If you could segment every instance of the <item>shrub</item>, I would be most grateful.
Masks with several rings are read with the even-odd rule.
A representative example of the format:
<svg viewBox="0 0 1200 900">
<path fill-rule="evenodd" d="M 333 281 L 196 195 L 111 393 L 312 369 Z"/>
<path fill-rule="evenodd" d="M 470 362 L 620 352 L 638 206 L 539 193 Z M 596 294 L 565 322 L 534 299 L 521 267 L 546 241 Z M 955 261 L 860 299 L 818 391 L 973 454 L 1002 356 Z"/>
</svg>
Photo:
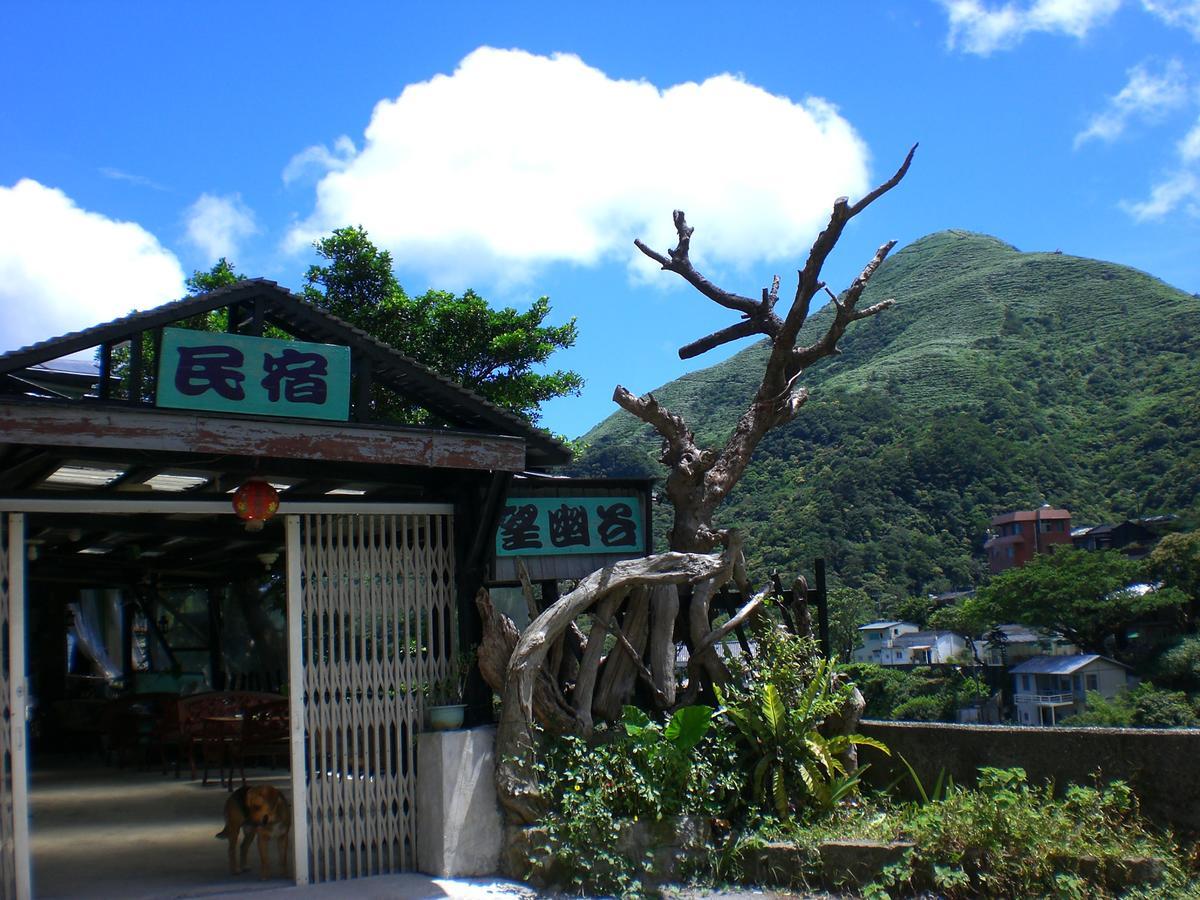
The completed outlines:
<svg viewBox="0 0 1200 900">
<path fill-rule="evenodd" d="M 1087 692 L 1087 709 L 1083 712 L 1064 720 L 1062 724 L 1070 726 L 1143 727 L 1161 728 L 1178 727 L 1195 727 L 1200 723 L 1188 697 L 1185 693 L 1159 690 L 1151 682 L 1144 682 L 1134 688 L 1122 691 L 1109 700 L 1094 692 Z"/>
<path fill-rule="evenodd" d="M 1182 692 L 1156 691 L 1146 691 L 1135 698 L 1131 722 L 1135 727 L 1196 727 L 1198 721 L 1186 694 Z"/>
<path fill-rule="evenodd" d="M 611 729 L 600 728 L 593 743 L 571 735 L 548 739 L 538 766 L 539 780 L 552 808 L 543 823 L 546 841 L 540 849 L 551 857 L 574 889 L 625 895 L 639 890 L 638 874 L 649 870 L 648 861 L 629 859 L 619 848 L 622 828 L 630 821 L 656 822 L 682 814 L 699 814 L 708 817 L 727 815 L 742 791 L 743 779 L 729 734 L 710 726 L 712 709 L 705 706 L 681 707 L 665 725 L 651 721 L 647 715 L 634 707 L 626 707 L 623 723 Z"/>
<path fill-rule="evenodd" d="M 907 890 L 933 888 L 944 897 L 1111 896 L 1104 874 L 1127 857 L 1154 857 L 1164 862 L 1164 882 L 1154 889 L 1162 897 L 1181 896 L 1186 878 L 1179 851 L 1168 838 L 1153 834 L 1137 814 L 1135 795 L 1123 781 L 1102 787 L 1071 786 L 1057 799 L 1051 786 L 1030 787 L 1022 768 L 998 769 L 980 768 L 977 789 L 950 788 L 941 802 L 903 805 L 892 813 L 895 835 L 917 844 L 902 864 L 890 868 L 866 893 L 878 896 L 890 889 Z"/>
<path fill-rule="evenodd" d="M 1200 637 L 1195 636 L 1182 639 L 1178 644 L 1164 652 L 1159 658 L 1155 666 L 1155 681 L 1167 687 L 1192 692 L 1200 691 Z"/>
<path fill-rule="evenodd" d="M 906 701 L 895 708 L 892 712 L 891 718 L 904 721 L 940 721 L 944 719 L 946 714 L 944 700 L 937 696 L 919 696 Z"/>
</svg>

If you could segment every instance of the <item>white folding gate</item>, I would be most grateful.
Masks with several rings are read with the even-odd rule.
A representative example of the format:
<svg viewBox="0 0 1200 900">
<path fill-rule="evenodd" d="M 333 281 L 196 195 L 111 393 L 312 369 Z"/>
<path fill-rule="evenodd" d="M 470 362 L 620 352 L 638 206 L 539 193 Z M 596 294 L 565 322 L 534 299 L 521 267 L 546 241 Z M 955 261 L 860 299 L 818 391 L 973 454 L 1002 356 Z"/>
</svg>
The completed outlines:
<svg viewBox="0 0 1200 900">
<path fill-rule="evenodd" d="M 4 718 L 0 725 L 0 896 L 25 900 L 30 897 L 29 831 L 27 793 L 25 638 L 24 611 L 24 516 L 19 513 L 0 513 L 0 637 L 3 641 L 3 663 L 0 667 L 0 701 Z"/>
<path fill-rule="evenodd" d="M 452 514 L 447 506 L 430 506 L 395 514 L 307 514 L 288 517 L 290 667 L 297 882 L 330 881 L 413 869 L 416 858 L 416 734 L 422 724 L 426 700 L 422 688 L 450 675 L 457 647 Z"/>
</svg>

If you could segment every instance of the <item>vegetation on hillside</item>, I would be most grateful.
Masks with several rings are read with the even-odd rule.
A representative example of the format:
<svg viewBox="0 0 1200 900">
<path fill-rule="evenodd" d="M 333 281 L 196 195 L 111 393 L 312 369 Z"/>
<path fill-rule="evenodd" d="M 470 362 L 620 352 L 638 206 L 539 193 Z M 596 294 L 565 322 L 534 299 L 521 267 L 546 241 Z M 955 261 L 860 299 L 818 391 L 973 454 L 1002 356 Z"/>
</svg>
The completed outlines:
<svg viewBox="0 0 1200 900">
<path fill-rule="evenodd" d="M 743 529 L 751 572 L 806 570 L 814 557 L 825 557 L 835 580 L 865 590 L 877 601 L 977 584 L 984 572 L 983 535 L 993 514 L 1048 502 L 1071 509 L 1075 525 L 1153 514 L 1177 514 L 1189 523 L 1200 518 L 1200 404 L 1195 404 L 1195 385 L 1200 382 L 1200 301 L 1140 272 L 1116 265 L 1057 254 L 1023 253 L 988 236 L 944 231 L 916 241 L 879 267 L 862 303 L 896 297 L 896 307 L 851 329 L 841 341 L 842 353 L 804 373 L 803 382 L 813 393 L 803 416 L 765 436 L 748 470 L 717 516 L 718 523 Z M 756 344 L 719 365 L 683 377 L 653 392 L 661 402 L 697 425 L 698 439 L 712 442 L 727 432 L 754 388 L 767 348 Z M 576 468 L 581 474 L 659 474 L 657 438 L 631 416 L 619 411 L 583 437 L 588 449 Z M 827 308 L 810 317 L 808 339 L 827 326 Z"/>
</svg>

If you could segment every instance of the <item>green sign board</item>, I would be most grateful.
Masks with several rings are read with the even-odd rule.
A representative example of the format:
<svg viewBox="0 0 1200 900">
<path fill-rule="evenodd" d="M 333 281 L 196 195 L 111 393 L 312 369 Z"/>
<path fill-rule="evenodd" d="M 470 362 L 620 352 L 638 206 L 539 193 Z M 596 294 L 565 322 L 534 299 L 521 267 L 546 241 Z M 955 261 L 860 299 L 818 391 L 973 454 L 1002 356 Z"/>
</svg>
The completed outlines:
<svg viewBox="0 0 1200 900">
<path fill-rule="evenodd" d="M 162 336 L 157 385 L 157 406 L 274 416 L 348 420 L 350 385 L 350 351 L 348 347 L 218 333 L 166 328 Z"/>
<path fill-rule="evenodd" d="M 585 497 L 524 497 L 508 498 L 502 511 L 496 537 L 496 553 L 497 557 L 619 553 L 628 554 L 642 553 L 645 548 L 644 519 L 641 501 L 637 496 L 589 496 Z"/>
</svg>

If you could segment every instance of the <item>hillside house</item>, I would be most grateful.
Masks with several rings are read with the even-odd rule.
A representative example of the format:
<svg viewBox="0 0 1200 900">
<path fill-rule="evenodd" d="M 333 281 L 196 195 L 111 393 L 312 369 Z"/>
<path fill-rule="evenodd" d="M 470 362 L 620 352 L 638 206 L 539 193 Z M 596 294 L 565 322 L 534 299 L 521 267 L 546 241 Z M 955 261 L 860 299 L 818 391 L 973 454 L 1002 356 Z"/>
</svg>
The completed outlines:
<svg viewBox="0 0 1200 900">
<path fill-rule="evenodd" d="M 1124 521 L 1118 524 L 1104 524 L 1091 527 L 1074 529 L 1071 534 L 1072 543 L 1077 549 L 1092 550 L 1116 549 L 1133 558 L 1142 558 L 1149 553 L 1176 520 L 1175 516 L 1157 516 L 1148 518 Z"/>
<path fill-rule="evenodd" d="M 894 621 L 881 621 L 861 626 L 857 629 L 861 635 L 863 646 L 855 650 L 852 655 L 853 661 L 881 664 L 883 649 L 891 647 L 891 641 L 904 634 L 918 632 L 920 627 L 913 623 Z"/>
<path fill-rule="evenodd" d="M 882 648 L 880 664 L 885 666 L 928 665 L 949 663 L 959 658 L 968 651 L 966 640 L 960 635 L 947 631 L 917 631 L 899 635 L 891 640 L 888 646 Z"/>
<path fill-rule="evenodd" d="M 991 521 L 992 536 L 986 541 L 984 548 L 988 556 L 989 570 L 993 574 L 1024 565 L 1037 553 L 1044 552 L 1057 545 L 1071 546 L 1072 539 L 1070 511 L 1045 505 L 1037 509 L 1009 512 L 994 517 Z"/>
<path fill-rule="evenodd" d="M 1067 656 L 1039 656 L 1029 659 L 1009 671 L 1013 678 L 1015 714 L 1018 723 L 1024 725 L 1052 725 L 1086 709 L 1086 692 L 1094 691 L 1107 698 L 1115 696 L 1128 683 L 1128 667 L 1116 661 L 1095 654 L 1076 654 Z"/>
<path fill-rule="evenodd" d="M 1007 624 L 999 626 L 979 639 L 980 657 L 988 666 L 1012 666 L 1036 656 L 1056 656 L 1077 655 L 1080 649 L 1059 635 L 1043 632 L 1017 624 Z"/>
</svg>

